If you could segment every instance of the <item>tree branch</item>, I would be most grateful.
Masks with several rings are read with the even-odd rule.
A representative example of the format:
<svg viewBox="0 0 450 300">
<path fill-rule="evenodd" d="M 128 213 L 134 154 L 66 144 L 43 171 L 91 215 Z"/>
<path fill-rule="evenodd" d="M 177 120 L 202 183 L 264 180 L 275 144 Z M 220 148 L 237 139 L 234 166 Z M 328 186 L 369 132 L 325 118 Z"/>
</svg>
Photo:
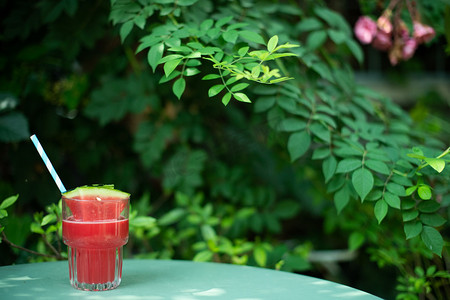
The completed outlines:
<svg viewBox="0 0 450 300">
<path fill-rule="evenodd" d="M 23 247 L 15 244 L 9 240 L 4 232 L 2 232 L 2 240 L 12 247 L 35 255 L 51 258 L 55 258 L 59 260 L 66 260 L 60 254 L 56 255 L 51 255 L 43 253 L 42 253 L 29 249 Z"/>
</svg>

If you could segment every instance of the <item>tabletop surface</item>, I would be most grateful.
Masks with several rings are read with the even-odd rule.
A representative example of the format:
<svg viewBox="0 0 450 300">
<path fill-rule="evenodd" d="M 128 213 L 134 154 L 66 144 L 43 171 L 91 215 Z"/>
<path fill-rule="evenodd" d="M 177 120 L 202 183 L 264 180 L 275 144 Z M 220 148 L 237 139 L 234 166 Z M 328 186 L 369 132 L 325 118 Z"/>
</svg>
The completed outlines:
<svg viewBox="0 0 450 300">
<path fill-rule="evenodd" d="M 285 272 L 253 267 L 214 263 L 201 263 L 188 261 L 166 260 L 124 260 L 122 282 L 116 290 L 96 292 L 79 291 L 71 287 L 68 278 L 68 265 L 67 261 L 26 264 L 0 267 L 0 299 L 84 299 L 157 300 L 244 300 L 323 299 L 343 299 L 358 300 L 381 299 L 362 291 L 328 281 L 306 276 Z"/>
</svg>

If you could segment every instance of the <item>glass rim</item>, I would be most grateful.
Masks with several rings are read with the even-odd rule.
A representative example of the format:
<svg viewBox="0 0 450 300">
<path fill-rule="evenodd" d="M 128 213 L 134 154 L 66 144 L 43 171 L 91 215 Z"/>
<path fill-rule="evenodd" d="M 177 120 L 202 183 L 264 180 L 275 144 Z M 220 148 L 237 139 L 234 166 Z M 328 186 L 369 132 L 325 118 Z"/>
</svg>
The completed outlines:
<svg viewBox="0 0 450 300">
<path fill-rule="evenodd" d="M 101 202 L 116 202 L 129 201 L 130 199 L 130 195 L 129 195 L 125 197 L 109 197 L 103 198 L 96 196 L 96 198 L 94 199 L 80 199 L 76 197 L 67 197 L 63 195 L 62 194 L 61 200 L 68 200 L 84 202 L 90 202 L 98 200 L 96 201 Z"/>
</svg>

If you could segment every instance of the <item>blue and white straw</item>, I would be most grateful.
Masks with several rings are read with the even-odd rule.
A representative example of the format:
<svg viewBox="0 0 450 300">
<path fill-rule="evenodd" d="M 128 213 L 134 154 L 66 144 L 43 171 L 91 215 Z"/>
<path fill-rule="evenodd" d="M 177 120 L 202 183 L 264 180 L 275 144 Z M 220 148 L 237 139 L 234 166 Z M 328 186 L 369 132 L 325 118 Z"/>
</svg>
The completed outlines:
<svg viewBox="0 0 450 300">
<path fill-rule="evenodd" d="M 32 135 L 30 138 L 35 146 L 38 152 L 45 164 L 47 168 L 54 180 L 56 184 L 61 192 L 62 193 L 66 192 L 66 189 L 63 184 L 57 173 L 45 152 L 36 135 Z"/>
</svg>

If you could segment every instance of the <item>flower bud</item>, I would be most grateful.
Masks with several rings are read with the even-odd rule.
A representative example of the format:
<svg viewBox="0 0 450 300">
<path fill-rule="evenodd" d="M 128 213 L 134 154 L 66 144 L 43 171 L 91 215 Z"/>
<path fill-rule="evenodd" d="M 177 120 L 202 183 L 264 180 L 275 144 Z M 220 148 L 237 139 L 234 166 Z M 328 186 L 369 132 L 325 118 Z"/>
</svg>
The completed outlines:
<svg viewBox="0 0 450 300">
<path fill-rule="evenodd" d="M 408 38 L 404 43 L 402 50 L 402 58 L 403 60 L 407 60 L 411 58 L 414 54 L 416 49 L 417 49 L 418 44 L 415 38 Z"/>
<path fill-rule="evenodd" d="M 416 41 L 420 44 L 421 43 L 428 42 L 435 37 L 435 30 L 430 26 L 423 24 L 419 22 L 415 21 L 414 24 L 414 31 L 413 36 Z"/>
<path fill-rule="evenodd" d="M 370 44 L 373 40 L 377 32 L 377 26 L 375 22 L 370 18 L 366 16 L 361 16 L 357 21 L 354 28 L 354 32 L 359 41 L 363 44 Z"/>
<path fill-rule="evenodd" d="M 378 29 L 384 33 L 389 35 L 392 33 L 393 27 L 393 26 L 390 20 L 387 16 L 383 15 L 379 17 L 377 21 L 377 25 Z"/>
<path fill-rule="evenodd" d="M 372 43 L 372 46 L 377 49 L 382 51 L 386 51 L 392 47 L 392 42 L 390 34 L 385 33 L 384 31 L 378 31 Z"/>
</svg>

